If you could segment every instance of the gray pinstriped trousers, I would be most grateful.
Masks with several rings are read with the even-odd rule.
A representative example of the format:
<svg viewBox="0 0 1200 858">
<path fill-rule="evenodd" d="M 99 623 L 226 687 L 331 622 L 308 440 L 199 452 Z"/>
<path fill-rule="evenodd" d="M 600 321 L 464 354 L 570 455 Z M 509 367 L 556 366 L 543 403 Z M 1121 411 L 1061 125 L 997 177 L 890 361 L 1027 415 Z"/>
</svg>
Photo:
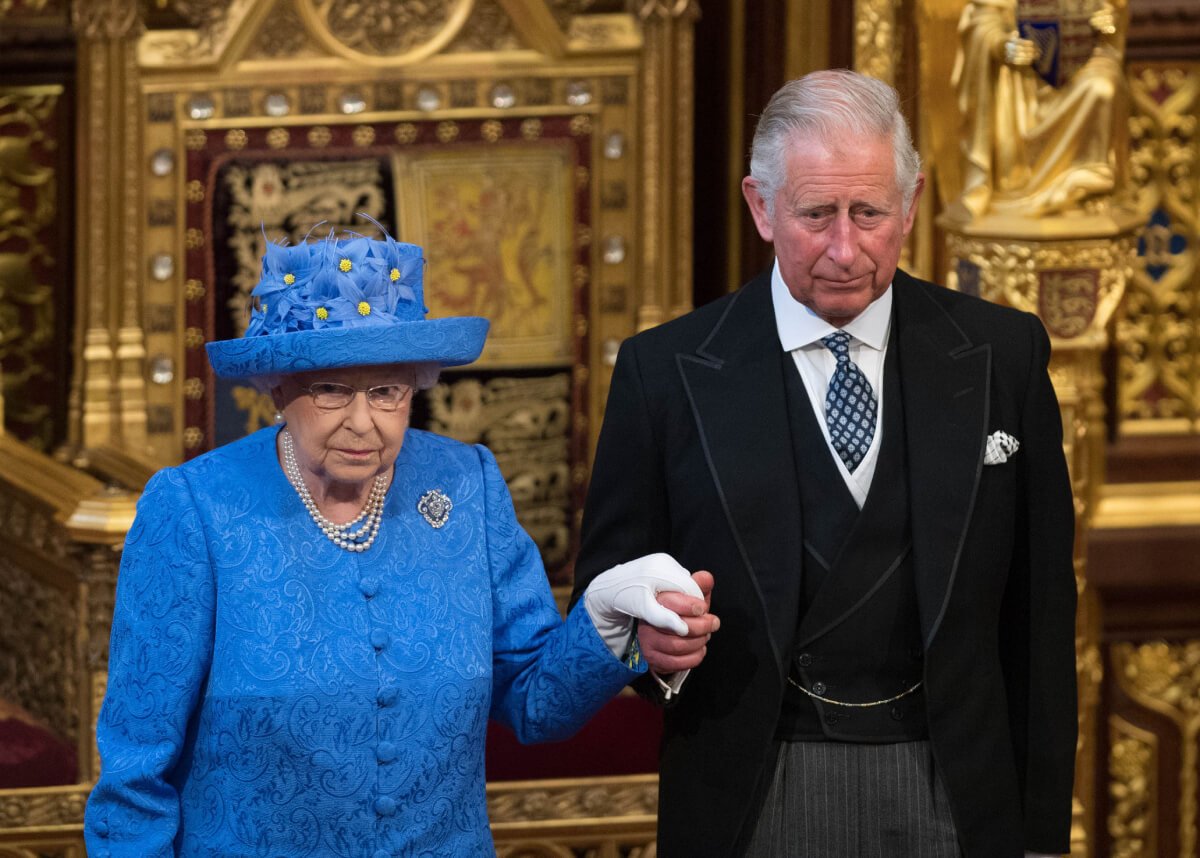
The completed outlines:
<svg viewBox="0 0 1200 858">
<path fill-rule="evenodd" d="M 857 744 L 826 742 L 783 742 L 773 778 L 745 858 L 961 858 L 945 789 L 936 773 L 929 741 L 885 744 Z"/>
</svg>

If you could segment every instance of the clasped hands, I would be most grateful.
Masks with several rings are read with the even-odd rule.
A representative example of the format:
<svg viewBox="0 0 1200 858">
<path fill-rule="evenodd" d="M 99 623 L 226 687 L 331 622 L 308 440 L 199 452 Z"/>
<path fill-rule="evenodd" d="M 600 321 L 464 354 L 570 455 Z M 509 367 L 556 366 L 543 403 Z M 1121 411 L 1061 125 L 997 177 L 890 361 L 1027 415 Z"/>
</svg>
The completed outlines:
<svg viewBox="0 0 1200 858">
<path fill-rule="evenodd" d="M 630 617 L 638 620 L 637 634 L 641 658 L 660 676 L 697 667 L 704 658 L 709 637 L 719 628 L 719 619 L 709 611 L 714 580 L 710 572 L 699 571 L 691 575 L 667 553 L 656 553 L 618 565 L 596 577 L 588 587 L 584 596 L 585 605 L 601 634 L 613 649 L 615 642 L 604 628 L 619 625 L 628 630 Z"/>
</svg>

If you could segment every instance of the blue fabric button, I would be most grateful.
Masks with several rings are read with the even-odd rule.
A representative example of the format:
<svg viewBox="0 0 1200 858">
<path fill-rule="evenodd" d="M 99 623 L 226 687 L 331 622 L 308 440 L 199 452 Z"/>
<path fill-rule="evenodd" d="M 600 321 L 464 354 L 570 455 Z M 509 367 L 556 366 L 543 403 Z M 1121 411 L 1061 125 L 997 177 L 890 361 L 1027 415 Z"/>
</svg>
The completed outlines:
<svg viewBox="0 0 1200 858">
<path fill-rule="evenodd" d="M 109 833 L 109 826 L 105 820 L 98 820 L 93 823 L 92 829 L 98 837 L 107 837 Z"/>
<path fill-rule="evenodd" d="M 381 707 L 389 707 L 396 703 L 398 692 L 395 687 L 386 686 L 379 689 L 377 693 L 377 704 Z"/>
<path fill-rule="evenodd" d="M 373 858 L 392 858 L 392 853 L 388 851 L 383 849 L 378 849 L 373 854 Z"/>
<path fill-rule="evenodd" d="M 389 741 L 381 741 L 377 747 L 377 758 L 380 763 L 389 763 L 395 760 L 397 755 L 397 750 L 395 744 Z"/>
<path fill-rule="evenodd" d="M 365 577 L 359 581 L 360 589 L 364 596 L 369 599 L 375 596 L 378 592 L 380 587 L 380 583 L 378 579 L 373 577 Z"/>
<path fill-rule="evenodd" d="M 372 645 L 375 649 L 380 650 L 387 646 L 390 639 L 388 633 L 383 629 L 377 628 L 371 631 L 370 638 Z"/>
<path fill-rule="evenodd" d="M 397 807 L 395 800 L 387 796 L 383 796 L 376 799 L 374 805 L 376 813 L 380 816 L 389 817 L 395 814 Z"/>
</svg>

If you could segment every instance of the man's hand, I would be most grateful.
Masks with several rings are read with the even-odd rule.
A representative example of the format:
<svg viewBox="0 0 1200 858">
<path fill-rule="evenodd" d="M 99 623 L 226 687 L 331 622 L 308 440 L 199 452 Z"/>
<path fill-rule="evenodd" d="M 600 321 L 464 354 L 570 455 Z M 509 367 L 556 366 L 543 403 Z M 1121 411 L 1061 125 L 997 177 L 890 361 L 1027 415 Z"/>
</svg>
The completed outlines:
<svg viewBox="0 0 1200 858">
<path fill-rule="evenodd" d="M 704 598 L 696 598 L 680 592 L 664 592 L 657 595 L 658 602 L 678 615 L 687 624 L 687 635 L 682 635 L 642 622 L 638 628 L 638 640 L 641 656 L 657 674 L 666 675 L 696 667 L 703 661 L 709 636 L 720 628 L 719 618 L 709 612 L 714 579 L 708 571 L 698 571 L 691 576 L 702 592 Z"/>
</svg>

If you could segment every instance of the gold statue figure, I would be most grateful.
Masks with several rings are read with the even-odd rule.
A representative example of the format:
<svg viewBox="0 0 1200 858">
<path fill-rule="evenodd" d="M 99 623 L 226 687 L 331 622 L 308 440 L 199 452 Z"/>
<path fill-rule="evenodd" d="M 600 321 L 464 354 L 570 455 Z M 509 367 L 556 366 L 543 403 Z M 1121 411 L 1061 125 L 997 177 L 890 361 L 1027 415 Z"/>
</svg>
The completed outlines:
<svg viewBox="0 0 1200 858">
<path fill-rule="evenodd" d="M 973 218 L 992 212 L 1033 217 L 1087 208 L 1098 199 L 1109 198 L 1126 186 L 1126 157 L 1118 149 L 1113 130 L 1123 125 L 1128 108 L 1121 67 L 1124 0 L 970 0 L 958 21 L 959 49 L 951 80 L 964 126 L 959 139 L 963 161 L 961 204 Z M 1072 71 L 1071 55 L 1078 57 L 1078 67 Z"/>
</svg>

